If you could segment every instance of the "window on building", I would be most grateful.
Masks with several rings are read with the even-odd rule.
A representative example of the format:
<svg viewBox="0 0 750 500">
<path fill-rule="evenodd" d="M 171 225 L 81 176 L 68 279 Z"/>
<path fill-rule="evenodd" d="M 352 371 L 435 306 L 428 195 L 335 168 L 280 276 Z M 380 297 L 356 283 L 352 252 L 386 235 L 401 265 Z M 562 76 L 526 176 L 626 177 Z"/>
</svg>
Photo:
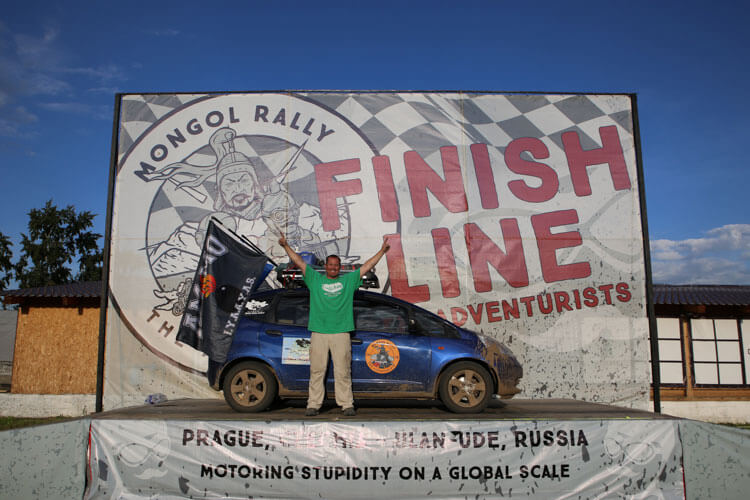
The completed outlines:
<svg viewBox="0 0 750 500">
<path fill-rule="evenodd" d="M 657 324 L 660 376 L 662 385 L 684 385 L 685 381 L 684 370 L 682 340 L 679 318 L 657 318 Z"/>
<path fill-rule="evenodd" d="M 740 322 L 734 319 L 691 319 L 691 343 L 695 381 L 696 385 L 742 385 L 746 383 L 743 364 L 743 346 L 740 334 Z"/>
</svg>

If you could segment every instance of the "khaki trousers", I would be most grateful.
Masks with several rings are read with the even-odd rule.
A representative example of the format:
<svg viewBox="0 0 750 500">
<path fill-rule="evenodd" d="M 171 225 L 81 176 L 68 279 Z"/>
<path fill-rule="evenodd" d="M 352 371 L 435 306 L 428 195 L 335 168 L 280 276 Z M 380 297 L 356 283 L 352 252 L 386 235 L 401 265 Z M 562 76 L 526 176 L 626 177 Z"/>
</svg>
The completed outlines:
<svg viewBox="0 0 750 500">
<path fill-rule="evenodd" d="M 351 343 L 349 333 L 327 334 L 312 332 L 309 356 L 310 360 L 310 375 L 307 408 L 320 409 L 325 395 L 325 377 L 327 369 L 329 351 L 333 362 L 335 398 L 337 404 L 343 409 L 353 407 L 353 399 L 351 379 Z"/>
</svg>

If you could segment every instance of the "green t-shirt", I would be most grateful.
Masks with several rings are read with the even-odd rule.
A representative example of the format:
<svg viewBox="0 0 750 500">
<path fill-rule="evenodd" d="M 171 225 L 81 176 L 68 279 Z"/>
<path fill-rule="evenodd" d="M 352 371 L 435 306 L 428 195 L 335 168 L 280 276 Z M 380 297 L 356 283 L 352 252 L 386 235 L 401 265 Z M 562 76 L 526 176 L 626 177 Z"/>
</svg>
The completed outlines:
<svg viewBox="0 0 750 500">
<path fill-rule="evenodd" d="M 359 270 L 354 270 L 349 273 L 341 275 L 334 279 L 324 276 L 308 265 L 305 272 L 304 280 L 310 292 L 310 307 L 308 328 L 311 332 L 326 333 L 341 333 L 354 331 L 353 304 L 353 295 L 362 282 Z"/>
</svg>

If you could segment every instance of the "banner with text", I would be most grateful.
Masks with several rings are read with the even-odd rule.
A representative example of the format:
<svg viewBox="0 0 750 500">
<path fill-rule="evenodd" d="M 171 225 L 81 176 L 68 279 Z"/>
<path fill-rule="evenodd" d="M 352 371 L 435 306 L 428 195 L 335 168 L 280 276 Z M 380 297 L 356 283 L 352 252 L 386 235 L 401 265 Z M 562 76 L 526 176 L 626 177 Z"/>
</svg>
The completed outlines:
<svg viewBox="0 0 750 500">
<path fill-rule="evenodd" d="M 623 420 L 535 422 L 531 421 L 391 422 L 368 422 L 367 426 L 327 422 L 166 421 L 92 420 L 86 498 L 183 498 L 187 497 L 258 498 L 373 498 L 373 491 L 386 498 L 439 498 L 505 496 L 529 498 L 601 498 L 608 497 L 684 499 L 682 455 L 676 420 Z"/>
<path fill-rule="evenodd" d="M 376 252 L 386 234 L 393 246 L 377 269 L 382 291 L 420 305 L 460 325 L 502 339 L 526 367 L 520 398 L 574 398 L 648 408 L 650 379 L 643 240 L 632 95 L 377 92 L 284 92 L 256 93 L 121 95 L 120 100 L 111 236 L 110 283 L 104 399 L 106 409 L 140 403 L 148 393 L 162 392 L 173 398 L 213 395 L 200 373 L 206 371 L 206 357 L 175 339 L 211 217 L 250 240 L 274 260 L 287 261 L 273 228 L 281 227 L 296 250 L 341 255 L 344 263 L 359 262 Z"/>
</svg>

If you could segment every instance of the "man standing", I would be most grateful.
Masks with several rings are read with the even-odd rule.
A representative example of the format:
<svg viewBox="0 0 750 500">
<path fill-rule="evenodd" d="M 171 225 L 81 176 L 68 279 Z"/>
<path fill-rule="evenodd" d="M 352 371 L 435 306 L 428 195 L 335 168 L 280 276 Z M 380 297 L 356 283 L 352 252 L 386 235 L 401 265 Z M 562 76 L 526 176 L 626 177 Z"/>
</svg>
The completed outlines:
<svg viewBox="0 0 750 500">
<path fill-rule="evenodd" d="M 337 255 L 329 255 L 326 259 L 324 277 L 308 265 L 289 245 L 283 233 L 279 239 L 279 244 L 286 252 L 292 262 L 302 270 L 305 282 L 310 293 L 310 308 L 308 328 L 311 332 L 309 393 L 305 416 L 316 416 L 322 404 L 325 391 L 325 375 L 330 351 L 333 363 L 336 403 L 341 407 L 345 416 L 355 416 L 351 380 L 351 344 L 349 332 L 354 331 L 353 304 L 353 295 L 362 282 L 362 276 L 372 269 L 390 248 L 388 241 L 384 240 L 381 249 L 356 271 L 340 276 L 341 260 Z"/>
</svg>

